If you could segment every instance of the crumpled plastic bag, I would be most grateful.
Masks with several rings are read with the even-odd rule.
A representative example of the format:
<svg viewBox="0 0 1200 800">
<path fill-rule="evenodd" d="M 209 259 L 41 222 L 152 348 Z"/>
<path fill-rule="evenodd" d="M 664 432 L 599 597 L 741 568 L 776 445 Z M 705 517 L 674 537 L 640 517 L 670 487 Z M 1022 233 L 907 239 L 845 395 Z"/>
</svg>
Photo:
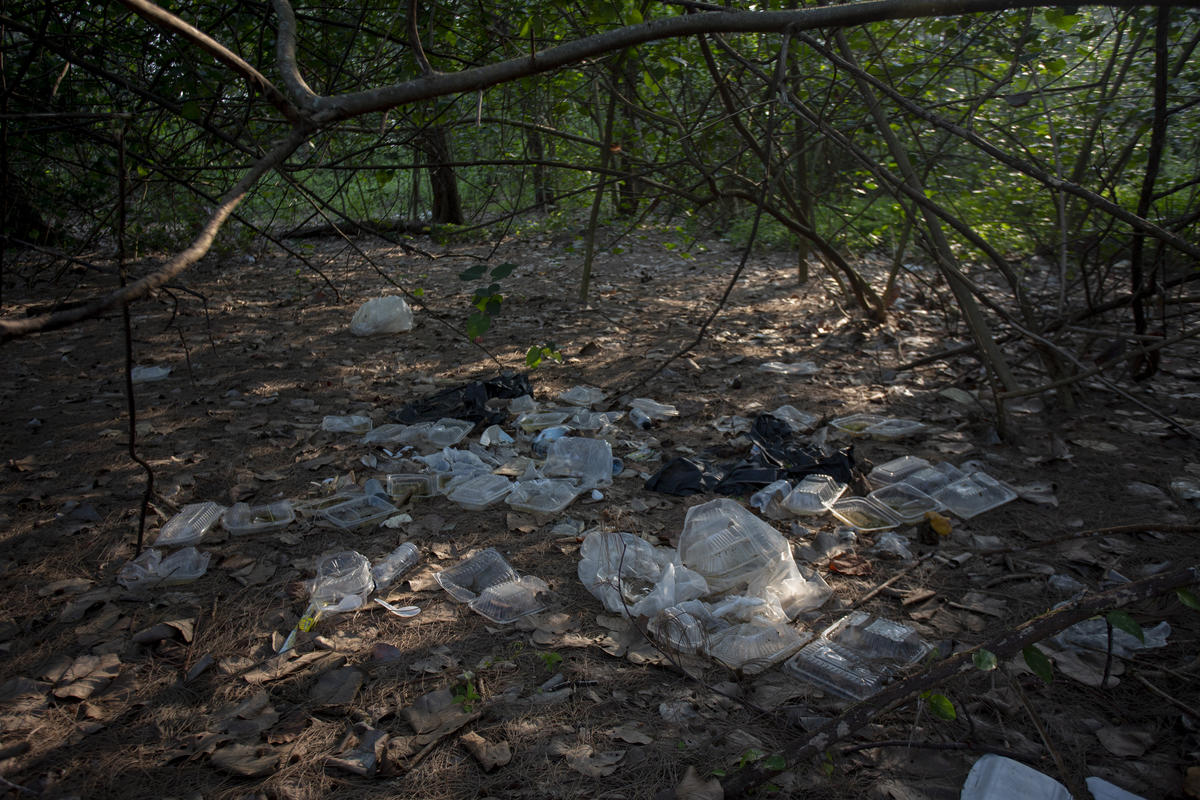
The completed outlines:
<svg viewBox="0 0 1200 800">
<path fill-rule="evenodd" d="M 578 575 L 585 587 L 611 612 L 634 617 L 652 617 L 664 609 L 709 593 L 708 585 L 702 576 L 678 562 L 676 552 L 663 548 L 657 548 L 631 533 L 593 531 L 585 538 L 581 548 Z"/>
<path fill-rule="evenodd" d="M 413 312 L 404 299 L 398 296 L 386 296 L 369 300 L 356 311 L 350 322 L 350 332 L 357 336 L 369 336 L 379 334 L 390 334 L 410 331 L 414 324 Z"/>
<path fill-rule="evenodd" d="M 138 590 L 160 586 L 170 586 L 186 583 L 197 579 L 205 573 L 211 557 L 209 553 L 200 552 L 194 547 L 185 547 L 164 557 L 162 551 L 152 548 L 144 550 L 140 555 L 123 566 L 118 574 L 117 581 L 130 590 Z"/>
</svg>

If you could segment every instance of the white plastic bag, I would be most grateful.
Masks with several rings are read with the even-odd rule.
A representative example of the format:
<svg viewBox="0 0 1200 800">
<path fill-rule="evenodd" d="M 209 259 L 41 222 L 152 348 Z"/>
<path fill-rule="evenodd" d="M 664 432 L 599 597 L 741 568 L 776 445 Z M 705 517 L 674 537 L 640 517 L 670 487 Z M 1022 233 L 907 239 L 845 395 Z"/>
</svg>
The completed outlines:
<svg viewBox="0 0 1200 800">
<path fill-rule="evenodd" d="M 398 296 L 387 296 L 372 299 L 363 304 L 353 315 L 350 325 L 350 332 L 357 336 L 367 336 L 384 333 L 395 333 L 406 332 L 412 329 L 414 322 L 412 311 L 403 298 Z"/>
</svg>

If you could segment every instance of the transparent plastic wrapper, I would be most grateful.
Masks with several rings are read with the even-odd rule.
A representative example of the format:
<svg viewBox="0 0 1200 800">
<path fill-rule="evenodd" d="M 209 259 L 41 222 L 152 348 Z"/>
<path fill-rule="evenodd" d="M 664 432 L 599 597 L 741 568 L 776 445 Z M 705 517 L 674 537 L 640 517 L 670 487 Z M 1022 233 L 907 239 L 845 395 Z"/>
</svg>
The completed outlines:
<svg viewBox="0 0 1200 800">
<path fill-rule="evenodd" d="M 520 576 L 495 548 L 486 548 L 434 576 L 439 585 L 459 602 L 467 603 L 474 599 L 487 587 L 515 580 Z"/>
<path fill-rule="evenodd" d="M 371 429 L 362 437 L 362 444 L 389 444 L 402 442 L 410 426 L 398 423 L 387 423 Z"/>
<path fill-rule="evenodd" d="M 354 314 L 350 323 L 350 332 L 358 337 L 380 334 L 392 334 L 410 331 L 414 324 L 413 312 L 404 299 L 398 296 L 387 296 L 367 300 Z"/>
<path fill-rule="evenodd" d="M 355 496 L 343 503 L 324 509 L 319 516 L 339 528 L 346 530 L 362 528 L 378 524 L 388 517 L 397 512 L 397 508 L 381 496 L 374 494 L 364 494 Z"/>
<path fill-rule="evenodd" d="M 879 534 L 870 552 L 876 555 L 895 558 L 907 561 L 913 559 L 914 555 L 909 547 L 908 539 L 893 531 L 887 531 Z"/>
<path fill-rule="evenodd" d="M 942 504 L 920 490 L 901 482 L 881 487 L 868 495 L 869 499 L 888 509 L 904 523 L 914 524 L 923 520 L 926 512 L 935 511 L 942 509 Z"/>
<path fill-rule="evenodd" d="M 580 408 L 567 421 L 570 426 L 581 431 L 601 431 L 619 421 L 625 414 L 621 411 L 594 412 L 584 408 Z"/>
<path fill-rule="evenodd" d="M 932 464 L 926 460 L 917 456 L 905 455 L 876 466 L 869 472 L 868 479 L 873 486 L 880 487 L 893 484 L 903 480 L 908 476 L 923 469 L 932 468 Z"/>
<path fill-rule="evenodd" d="M 739 670 L 747 674 L 756 674 L 788 658 L 814 636 L 810 632 L 798 631 L 785 623 L 768 624 L 754 623 L 745 623 L 725 628 L 711 635 L 704 651 L 727 668 Z"/>
<path fill-rule="evenodd" d="M 969 519 L 1016 499 L 1016 492 L 983 472 L 974 472 L 964 478 L 949 484 L 935 493 L 932 497 L 948 510 L 963 519 Z"/>
<path fill-rule="evenodd" d="M 222 524 L 232 535 L 242 535 L 280 530 L 288 526 L 295 518 L 295 513 L 290 500 L 283 500 L 268 504 L 252 506 L 245 503 L 236 503 L 225 511 L 222 517 Z"/>
<path fill-rule="evenodd" d="M 550 444 L 542 471 L 548 477 L 567 477 L 577 480 L 581 488 L 587 489 L 612 486 L 612 447 L 606 440 L 577 437 L 563 437 Z"/>
<path fill-rule="evenodd" d="M 341 416 L 332 415 L 323 417 L 322 430 L 330 432 L 342 432 L 360 434 L 365 434 L 372 429 L 373 423 L 370 417 L 362 415 L 349 415 Z"/>
<path fill-rule="evenodd" d="M 1105 619 L 1088 619 L 1072 625 L 1053 637 L 1052 641 L 1064 648 L 1080 648 L 1103 653 L 1107 653 L 1107 627 Z M 1172 628 L 1165 620 L 1152 627 L 1143 629 L 1144 642 L 1133 635 L 1114 626 L 1112 634 L 1112 648 L 1114 655 L 1124 658 L 1128 658 L 1139 650 L 1165 647 Z"/>
<path fill-rule="evenodd" d="M 510 413 L 516 415 L 536 411 L 538 407 L 538 404 L 531 395 L 526 394 L 510 400 L 507 407 Z"/>
<path fill-rule="evenodd" d="M 535 457 L 545 459 L 552 443 L 571 434 L 573 430 L 569 425 L 556 425 L 551 427 L 540 430 L 533 438 L 530 445 L 531 452 Z"/>
<path fill-rule="evenodd" d="M 406 542 L 399 546 L 385 557 L 373 565 L 371 569 L 372 577 L 376 591 L 381 591 L 392 585 L 396 579 L 417 564 L 420 558 L 420 552 L 412 542 Z"/>
<path fill-rule="evenodd" d="M 680 604 L 663 609 L 648 621 L 647 628 L 649 633 L 659 645 L 674 652 L 684 654 L 696 654 L 703 649 L 707 641 L 707 627 L 701 616 L 685 608 L 686 604 Z"/>
<path fill-rule="evenodd" d="M 707 583 L 698 573 L 674 562 L 675 553 L 665 548 L 657 548 L 631 533 L 595 531 L 588 534 L 581 546 L 577 573 L 585 588 L 602 602 L 608 611 L 625 615 L 652 617 L 663 609 L 704 596 L 709 590 Z"/>
<path fill-rule="evenodd" d="M 175 515 L 162 526 L 154 543 L 156 547 L 183 547 L 197 544 L 204 536 L 221 518 L 227 508 L 210 500 L 206 502 L 186 505 Z"/>
<path fill-rule="evenodd" d="M 830 512 L 845 524 L 861 532 L 869 532 L 893 529 L 901 524 L 901 520 L 889 509 L 869 499 L 860 497 L 841 498 L 830 506 Z"/>
<path fill-rule="evenodd" d="M 131 379 L 134 384 L 163 380 L 168 377 L 173 368 L 166 366 L 134 366 L 131 371 Z"/>
<path fill-rule="evenodd" d="M 848 552 L 853 552 L 857 543 L 857 535 L 851 528 L 840 527 L 834 531 L 820 531 L 815 534 L 810 541 L 801 544 L 798 549 L 801 558 L 809 563 L 815 563 Z"/>
<path fill-rule="evenodd" d="M 513 489 L 513 483 L 506 477 L 489 473 L 472 476 L 447 488 L 446 497 L 466 510 L 477 511 L 485 509 L 501 501 Z"/>
<path fill-rule="evenodd" d="M 865 699 L 878 691 L 882 684 L 882 676 L 851 651 L 823 638 L 817 638 L 804 646 L 784 664 L 783 669 L 797 678 L 841 698 L 857 701 Z"/>
<path fill-rule="evenodd" d="M 752 506 L 771 519 L 783 519 L 792 515 L 782 506 L 783 501 L 792 491 L 792 485 L 786 480 L 782 479 L 773 482 L 751 496 L 749 501 Z"/>
<path fill-rule="evenodd" d="M 494 445 L 507 445 L 514 444 L 515 440 L 498 425 L 491 425 L 481 433 L 479 441 L 482 446 L 486 447 L 490 447 Z"/>
<path fill-rule="evenodd" d="M 787 363 L 776 361 L 762 362 L 757 369 L 760 371 L 775 374 L 793 376 L 808 376 L 816 374 L 821 370 L 814 361 L 805 361 Z"/>
<path fill-rule="evenodd" d="M 579 494 L 581 489 L 571 481 L 560 479 L 537 479 L 517 482 L 505 500 L 507 504 L 517 510 L 545 514 L 554 514 L 563 511 Z"/>
<path fill-rule="evenodd" d="M 605 398 L 605 393 L 596 387 L 576 386 L 568 390 L 564 391 L 559 394 L 559 399 L 567 404 L 587 408 L 602 402 Z"/>
<path fill-rule="evenodd" d="M 674 405 L 660 403 L 652 399 L 646 398 L 636 398 L 629 402 L 629 408 L 639 411 L 652 421 L 663 421 L 670 418 L 679 416 L 679 412 Z"/>
<path fill-rule="evenodd" d="M 396 441 L 411 445 L 419 450 L 440 450 L 460 443 L 474 427 L 473 422 L 443 417 L 435 422 L 421 422 L 409 425 Z"/>
<path fill-rule="evenodd" d="M 293 512 L 305 518 L 319 517 L 325 510 L 344 503 L 360 495 L 357 491 L 343 490 L 330 495 L 301 501 L 293 505 Z"/>
<path fill-rule="evenodd" d="M 932 650 L 932 646 L 922 638 L 909 626 L 882 618 L 873 617 L 862 611 L 855 611 L 836 622 L 823 632 L 823 637 L 853 652 L 866 661 L 882 661 L 900 667 L 918 663 Z"/>
<path fill-rule="evenodd" d="M 549 592 L 549 587 L 545 582 L 535 576 L 523 576 L 513 580 L 507 581 L 484 588 L 477 597 L 468 602 L 468 606 L 477 613 L 498 624 L 508 624 L 524 616 L 544 610 Z"/>
<path fill-rule="evenodd" d="M 362 606 L 374 587 L 371 565 L 366 557 L 356 551 L 343 551 L 323 557 L 318 564 L 316 577 L 311 583 L 310 597 L 314 606 L 325 614 L 353 610 Z"/>
<path fill-rule="evenodd" d="M 886 420 L 884 416 L 864 413 L 857 413 L 834 419 L 829 423 L 835 429 L 853 436 L 867 436 L 867 429 Z"/>
<path fill-rule="evenodd" d="M 679 541 L 679 557 L 684 565 L 705 577 L 711 591 L 718 593 L 742 593 L 767 601 L 770 610 L 768 617 L 791 619 L 802 611 L 818 607 L 829 597 L 830 589 L 817 574 L 803 575 L 793 559 L 789 543 L 779 532 L 731 499 L 721 498 L 688 509 Z"/>
<path fill-rule="evenodd" d="M 476 453 L 446 447 L 441 452 L 416 457 L 417 461 L 425 463 L 434 474 L 435 493 L 446 493 L 452 485 L 474 476 L 491 473 L 491 468 Z"/>
<path fill-rule="evenodd" d="M 811 413 L 802 411 L 789 404 L 785 404 L 770 412 L 770 415 L 787 423 L 794 433 L 801 434 L 811 432 L 820 421 L 820 416 Z"/>
<path fill-rule="evenodd" d="M 883 441 L 894 441 L 912 436 L 927 430 L 927 425 L 914 420 L 899 418 L 887 418 L 867 428 L 864 433 L 872 438 Z"/>
<path fill-rule="evenodd" d="M 160 550 L 152 548 L 144 550 L 138 557 L 125 564 L 118 574 L 117 581 L 128 590 L 135 591 L 156 587 L 179 585 L 193 581 L 205 574 L 211 557 L 209 553 L 202 553 L 194 547 L 185 547 L 165 556 Z"/>
<path fill-rule="evenodd" d="M 831 505 L 842 496 L 848 487 L 827 474 L 814 474 L 805 476 L 783 500 L 781 504 L 782 509 L 795 516 L 815 515 L 826 513 Z"/>
</svg>

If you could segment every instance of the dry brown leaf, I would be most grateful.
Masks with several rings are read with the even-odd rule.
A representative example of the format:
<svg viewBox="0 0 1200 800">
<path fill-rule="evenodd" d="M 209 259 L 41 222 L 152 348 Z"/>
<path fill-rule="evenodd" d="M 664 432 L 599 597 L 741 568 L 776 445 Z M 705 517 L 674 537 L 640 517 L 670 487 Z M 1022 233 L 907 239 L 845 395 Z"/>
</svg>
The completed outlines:
<svg viewBox="0 0 1200 800">
<path fill-rule="evenodd" d="M 53 692 L 56 697 L 67 698 L 86 699 L 106 685 L 119 674 L 121 662 L 115 653 L 109 653 L 101 656 L 87 655 L 78 657 L 63 674 Z"/>
<path fill-rule="evenodd" d="M 680 800 L 724 800 L 724 791 L 718 779 L 712 778 L 706 781 L 700 778 L 695 767 L 688 765 L 683 778 L 675 789 L 675 799 Z"/>
<path fill-rule="evenodd" d="M 506 740 L 493 744 L 477 733 L 472 731 L 460 737 L 460 741 L 472 756 L 477 760 L 484 771 L 489 772 L 496 767 L 508 764 L 512 758 L 511 748 Z"/>
<path fill-rule="evenodd" d="M 310 692 L 311 698 L 316 705 L 330 706 L 345 705 L 352 702 L 364 680 L 364 675 L 362 671 L 354 667 L 344 667 L 324 673 Z"/>
<path fill-rule="evenodd" d="M 1154 736 L 1148 731 L 1132 730 L 1128 728 L 1118 728 L 1109 726 L 1096 731 L 1096 735 L 1104 747 L 1113 755 L 1124 758 L 1140 758 L 1154 743 Z"/>
<path fill-rule="evenodd" d="M 646 732 L 643 725 L 633 722 L 629 722 L 613 729 L 608 733 L 613 737 L 625 742 L 632 744 L 649 744 L 653 742 L 653 737 Z"/>
<path fill-rule="evenodd" d="M 618 768 L 619 762 L 623 759 L 626 751 L 622 750 L 616 751 L 596 752 L 590 745 L 581 744 L 564 748 L 562 754 L 570 768 L 588 777 L 597 778 L 611 776 Z"/>
<path fill-rule="evenodd" d="M 253 778 L 264 777 L 273 773 L 277 767 L 280 757 L 279 753 L 269 746 L 244 744 L 232 744 L 221 748 L 212 753 L 211 760 L 214 766 L 223 771 L 237 776 Z"/>
<path fill-rule="evenodd" d="M 1194 766 L 1187 769 L 1186 776 L 1183 787 L 1184 791 L 1189 797 L 1200 798 L 1200 766 Z"/>
</svg>

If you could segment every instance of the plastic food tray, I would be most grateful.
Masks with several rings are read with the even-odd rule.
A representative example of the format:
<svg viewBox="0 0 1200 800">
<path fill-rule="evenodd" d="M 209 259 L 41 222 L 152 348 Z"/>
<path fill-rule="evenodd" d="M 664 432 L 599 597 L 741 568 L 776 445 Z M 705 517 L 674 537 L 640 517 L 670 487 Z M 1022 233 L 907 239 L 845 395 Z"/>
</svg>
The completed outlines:
<svg viewBox="0 0 1200 800">
<path fill-rule="evenodd" d="M 222 518 L 222 524 L 231 534 L 241 535 L 274 531 L 283 529 L 295 519 L 295 512 L 289 500 L 282 500 L 271 504 L 251 506 L 245 503 L 236 503 L 226 510 Z"/>
<path fill-rule="evenodd" d="M 196 544 L 219 521 L 227 508 L 210 500 L 206 502 L 186 505 L 162 527 L 155 541 L 155 547 L 181 547 Z"/>
<path fill-rule="evenodd" d="M 727 667 L 750 673 L 757 673 L 789 657 L 814 637 L 811 632 L 797 630 L 785 624 L 767 626 L 748 624 L 743 624 L 727 628 L 713 635 L 706 649 L 707 654 Z"/>
<path fill-rule="evenodd" d="M 486 588 L 518 579 L 518 574 L 494 548 L 487 548 L 460 562 L 456 565 L 435 575 L 435 581 L 453 597 L 461 602 L 471 602 Z"/>
<path fill-rule="evenodd" d="M 901 520 L 887 508 L 867 498 L 859 497 L 851 497 L 838 500 L 830 506 L 830 512 L 845 524 L 861 532 L 868 532 L 893 529 L 901 524 Z"/>
<path fill-rule="evenodd" d="M 476 598 L 469 601 L 468 606 L 473 610 L 491 621 L 501 624 L 510 623 L 521 617 L 546 609 L 545 598 L 548 592 L 548 585 L 537 577 L 525 576 L 515 580 L 507 581 L 483 589 Z"/>
<path fill-rule="evenodd" d="M 429 497 L 435 495 L 437 491 L 437 482 L 434 476 L 427 474 L 396 473 L 387 475 L 386 482 L 386 492 L 392 499 L 394 503 L 403 504 L 411 499 Z"/>
<path fill-rule="evenodd" d="M 546 514 L 560 513 L 577 497 L 582 489 L 569 480 L 551 479 L 540 479 L 536 480 L 518 482 L 504 501 L 515 510 Z"/>
<path fill-rule="evenodd" d="M 914 420 L 899 418 L 889 418 L 867 428 L 865 433 L 872 438 L 883 441 L 892 441 L 902 439 L 927 430 L 927 425 Z"/>
<path fill-rule="evenodd" d="M 922 520 L 926 512 L 942 509 L 941 503 L 917 489 L 904 483 L 891 484 L 869 493 L 868 498 L 892 511 L 904 523 L 916 523 Z"/>
<path fill-rule="evenodd" d="M 831 505 L 841 497 L 848 487 L 831 476 L 820 474 L 813 474 L 805 477 L 783 500 L 781 504 L 784 509 L 795 515 L 813 515 L 826 513 Z"/>
<path fill-rule="evenodd" d="M 905 455 L 874 467 L 867 477 L 871 484 L 878 487 L 892 484 L 902 480 L 906 477 L 923 469 L 932 468 L 931 463 L 920 457 L 909 455 Z"/>
<path fill-rule="evenodd" d="M 886 420 L 886 418 L 878 415 L 862 413 L 857 413 L 832 420 L 829 424 L 836 429 L 855 437 L 866 436 L 869 428 Z"/>
<path fill-rule="evenodd" d="M 581 488 L 606 487 L 612 485 L 612 447 L 607 440 L 565 436 L 550 443 L 543 472 L 547 477 L 567 477 L 577 479 Z"/>
<path fill-rule="evenodd" d="M 563 411 L 526 412 L 517 417 L 515 423 L 528 433 L 532 433 L 550 427 L 562 424 L 575 413 L 575 408 Z"/>
<path fill-rule="evenodd" d="M 921 661 L 933 648 L 909 626 L 882 618 L 875 618 L 863 611 L 856 611 L 832 624 L 824 633 L 823 637 L 853 652 L 865 660 L 891 662 L 899 666 L 907 666 Z"/>
<path fill-rule="evenodd" d="M 901 482 L 919 490 L 930 496 L 934 496 L 942 489 L 954 482 L 967 476 L 951 464 L 943 462 L 928 468 L 917 471 L 905 477 Z"/>
<path fill-rule="evenodd" d="M 397 511 L 396 507 L 378 495 L 356 495 L 347 501 L 322 511 L 320 516 L 341 529 L 352 529 L 377 523 Z"/>
<path fill-rule="evenodd" d="M 946 509 L 962 519 L 969 519 L 1011 501 L 1017 497 L 1017 493 L 984 472 L 974 472 L 965 478 L 950 484 L 935 494 L 933 498 L 942 503 Z"/>
<path fill-rule="evenodd" d="M 346 502 L 358 496 L 358 492 L 345 490 L 332 495 L 301 501 L 293 506 L 294 512 L 305 518 L 310 518 L 319 516 L 328 509 Z"/>
<path fill-rule="evenodd" d="M 803 681 L 811 683 L 832 694 L 846 699 L 863 700 L 878 691 L 882 684 L 882 677 L 850 651 L 822 638 L 817 638 L 804 647 L 785 663 L 783 669 Z"/>
<path fill-rule="evenodd" d="M 446 497 L 467 510 L 476 511 L 485 509 L 501 500 L 511 491 L 513 484 L 508 478 L 490 473 L 480 473 L 455 484 L 447 490 Z"/>
</svg>

